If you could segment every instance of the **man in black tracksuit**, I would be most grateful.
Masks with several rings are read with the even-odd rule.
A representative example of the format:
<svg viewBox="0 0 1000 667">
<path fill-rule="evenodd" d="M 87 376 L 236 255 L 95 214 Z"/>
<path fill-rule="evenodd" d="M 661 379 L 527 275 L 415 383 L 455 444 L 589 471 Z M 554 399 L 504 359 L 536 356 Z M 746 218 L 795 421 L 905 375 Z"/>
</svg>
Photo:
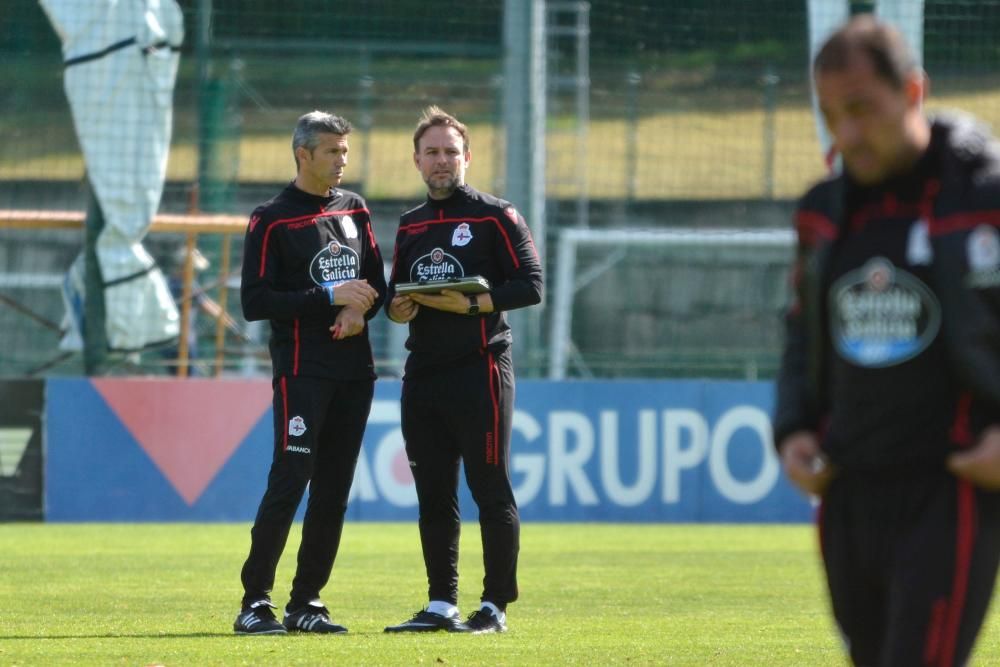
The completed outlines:
<svg viewBox="0 0 1000 667">
<path fill-rule="evenodd" d="M 300 117 L 292 140 L 298 175 L 281 193 L 253 211 L 246 234 L 241 293 L 246 320 L 270 320 L 273 375 L 274 452 L 267 487 L 253 526 L 251 549 L 241 573 L 245 596 L 233 629 L 240 634 L 281 634 L 287 630 L 328 633 L 347 632 L 344 626 L 333 623 L 319 595 L 329 578 L 338 549 L 350 489 L 373 396 L 375 375 L 367 323 L 379 310 L 386 294 L 383 264 L 365 201 L 357 194 L 337 188 L 347 162 L 349 123 L 340 117 L 316 111 Z M 296 572 L 283 624 L 274 619 L 270 597 L 276 570 L 294 515 L 308 483 L 309 491 Z"/>
<path fill-rule="evenodd" d="M 506 605 L 518 597 L 516 573 L 519 544 L 519 519 L 509 474 L 510 439 L 514 392 L 510 328 L 502 311 L 539 304 L 543 289 L 540 263 L 526 223 L 511 204 L 466 185 L 463 178 L 471 156 L 466 126 L 434 106 L 426 110 L 414 135 L 414 161 L 428 187 L 428 201 L 402 215 L 397 235 L 387 303 L 390 320 L 410 323 L 402 398 L 402 427 L 419 502 L 419 529 L 429 584 L 429 605 L 406 622 L 385 628 L 387 632 L 434 631 L 504 632 Z M 457 607 L 460 515 L 457 494 L 460 461 L 464 461 L 467 481 L 479 510 L 485 571 L 482 607 L 462 624 Z M 477 296 L 446 289 L 437 294 L 395 295 L 397 283 L 429 281 L 482 275 L 492 288 Z"/>
<path fill-rule="evenodd" d="M 921 111 L 925 80 L 898 32 L 864 15 L 835 33 L 817 55 L 814 66 L 818 99 L 845 170 L 812 188 L 801 201 L 796 217 L 800 248 L 793 273 L 797 295 L 787 316 L 787 336 L 777 395 L 774 435 L 787 476 L 803 491 L 823 497 L 819 517 L 820 539 L 833 610 L 853 661 L 859 665 L 963 665 L 968 658 L 991 599 L 1000 552 L 1000 368 L 1000 146 L 970 119 L 941 117 L 930 122 Z"/>
</svg>

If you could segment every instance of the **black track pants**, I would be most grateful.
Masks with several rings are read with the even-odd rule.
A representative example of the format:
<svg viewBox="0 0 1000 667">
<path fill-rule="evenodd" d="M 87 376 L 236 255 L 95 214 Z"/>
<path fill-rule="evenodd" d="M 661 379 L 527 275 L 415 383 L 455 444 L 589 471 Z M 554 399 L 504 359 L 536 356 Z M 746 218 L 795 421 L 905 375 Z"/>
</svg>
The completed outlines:
<svg viewBox="0 0 1000 667">
<path fill-rule="evenodd" d="M 419 528 L 429 584 L 429 599 L 457 603 L 460 520 L 458 501 L 459 461 L 464 461 L 467 482 L 478 509 L 483 544 L 485 573 L 482 598 L 503 607 L 518 597 L 516 574 L 519 548 L 519 519 L 509 473 L 510 440 L 514 393 L 514 375 L 509 351 L 496 355 L 489 353 L 427 376 L 404 380 L 402 396 L 402 427 L 419 501 Z"/>
<path fill-rule="evenodd" d="M 967 661 L 989 605 L 1000 559 L 1000 495 L 981 491 L 941 470 L 889 477 L 853 474 L 835 479 L 823 501 L 820 518 L 820 537 L 834 614 L 848 645 L 851 657 L 856 665 L 959 667 Z"/>
<path fill-rule="evenodd" d="M 374 381 L 337 381 L 300 377 L 282 377 L 275 380 L 273 401 L 275 445 L 268 483 L 251 532 L 251 550 L 241 572 L 245 604 L 267 597 L 273 588 L 276 568 L 285 545 L 292 521 L 307 485 L 310 489 L 289 608 L 297 608 L 318 597 L 329 578 L 339 546 L 349 494 L 373 395 Z"/>
</svg>

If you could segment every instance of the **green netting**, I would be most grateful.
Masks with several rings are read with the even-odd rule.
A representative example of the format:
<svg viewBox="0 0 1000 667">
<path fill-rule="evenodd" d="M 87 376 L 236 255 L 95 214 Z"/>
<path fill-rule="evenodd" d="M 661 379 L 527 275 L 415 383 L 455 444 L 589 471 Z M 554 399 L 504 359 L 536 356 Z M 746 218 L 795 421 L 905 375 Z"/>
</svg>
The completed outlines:
<svg viewBox="0 0 1000 667">
<path fill-rule="evenodd" d="M 787 226 L 792 201 L 825 170 L 810 99 L 808 3 L 798 0 L 702 0 L 550 2 L 545 60 L 548 68 L 546 143 L 547 226 L 550 245 L 564 227 Z M 388 257 L 396 215 L 422 197 L 422 185 L 412 166 L 410 136 L 421 107 L 434 102 L 459 115 L 472 128 L 473 154 L 470 183 L 502 195 L 505 190 L 504 3 L 497 0 L 448 0 L 431 5 L 413 0 L 211 0 L 184 0 L 185 37 L 173 99 L 173 131 L 161 212 L 212 211 L 244 215 L 294 176 L 289 132 L 299 114 L 317 108 L 343 114 L 356 125 L 346 186 L 364 193 L 376 214 L 376 229 Z M 776 320 L 786 296 L 783 262 L 683 263 L 664 261 L 655 251 L 627 251 L 629 259 L 607 269 L 608 283 L 642 295 L 624 314 L 624 336 L 603 332 L 614 290 L 592 291 L 573 300 L 574 369 L 599 375 L 663 375 L 765 376 L 773 371 L 779 339 Z M 8 0 L 0 22 L 0 209 L 85 209 L 84 164 L 63 86 L 61 44 L 37 0 Z M 23 375 L 60 357 L 56 346 L 62 307 L 57 285 L 82 243 L 81 232 L 0 230 L 0 330 L 4 331 L 0 375 Z M 957 106 L 1000 128 L 1000 0 L 929 0 L 923 4 L 923 61 L 933 83 L 929 111 Z M 249 326 L 250 344 L 238 336 L 227 337 L 224 359 L 227 372 L 266 372 L 263 333 Z M 380 368 L 398 371 L 400 334 L 380 321 L 374 325 Z M 209 285 L 237 283 L 220 275 L 221 237 L 206 236 L 198 244 L 211 263 L 198 280 Z M 168 372 L 170 355 L 136 354 L 121 363 L 126 372 Z M 149 249 L 168 272 L 183 237 L 150 237 Z M 521 357 L 534 372 L 547 369 L 547 340 Z M 203 316 L 198 322 L 202 348 L 213 349 L 214 325 Z M 78 359 L 70 356 L 46 372 L 79 372 Z M 549 253 L 549 305 L 555 288 L 554 252 Z M 229 310 L 242 327 L 235 294 L 229 295 Z M 850 11 L 874 10 L 878 3 L 854 3 Z M 234 271 L 239 266 L 240 242 L 233 244 Z M 546 306 L 542 325 L 547 332 L 552 311 Z M 698 308 L 677 310 L 686 298 Z"/>
</svg>

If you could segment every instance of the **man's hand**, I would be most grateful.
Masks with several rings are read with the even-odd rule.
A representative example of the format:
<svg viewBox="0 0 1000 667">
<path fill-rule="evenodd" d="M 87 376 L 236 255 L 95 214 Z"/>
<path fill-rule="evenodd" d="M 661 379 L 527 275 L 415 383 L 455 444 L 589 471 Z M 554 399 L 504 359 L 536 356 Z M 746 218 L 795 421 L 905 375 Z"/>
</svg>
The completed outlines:
<svg viewBox="0 0 1000 667">
<path fill-rule="evenodd" d="M 779 447 L 779 453 L 785 473 L 794 485 L 807 494 L 822 496 L 835 472 L 822 455 L 817 435 L 810 431 L 797 431 L 784 438 Z"/>
<path fill-rule="evenodd" d="M 334 340 L 341 340 L 345 338 L 357 335 L 363 332 L 365 324 L 364 312 L 358 310 L 351 306 L 345 306 L 338 314 L 335 320 L 335 324 L 330 327 L 331 335 Z"/>
<path fill-rule="evenodd" d="M 363 313 L 370 309 L 378 295 L 377 291 L 364 280 L 347 280 L 333 287 L 333 304 L 352 307 Z"/>
<path fill-rule="evenodd" d="M 389 318 L 398 323 L 405 323 L 414 319 L 419 311 L 419 305 L 413 301 L 409 295 L 397 295 L 391 300 L 388 312 Z"/>
<path fill-rule="evenodd" d="M 418 304 L 439 310 L 459 314 L 468 314 L 470 302 L 469 296 L 456 290 L 443 289 L 439 294 L 423 294 L 419 293 L 411 294 L 410 298 Z M 478 299 L 479 313 L 483 314 L 495 311 L 491 295 L 488 291 L 477 295 Z"/>
<path fill-rule="evenodd" d="M 1000 490 L 1000 426 L 991 426 L 984 431 L 979 440 L 973 447 L 950 455 L 947 460 L 947 468 L 958 477 L 965 479 L 982 488 L 992 490 Z"/>
<path fill-rule="evenodd" d="M 438 310 L 460 314 L 467 314 L 469 307 L 469 300 L 468 296 L 461 292 L 454 290 L 444 289 L 438 294 L 425 294 L 415 293 L 410 295 L 411 299 L 418 304 Z"/>
</svg>

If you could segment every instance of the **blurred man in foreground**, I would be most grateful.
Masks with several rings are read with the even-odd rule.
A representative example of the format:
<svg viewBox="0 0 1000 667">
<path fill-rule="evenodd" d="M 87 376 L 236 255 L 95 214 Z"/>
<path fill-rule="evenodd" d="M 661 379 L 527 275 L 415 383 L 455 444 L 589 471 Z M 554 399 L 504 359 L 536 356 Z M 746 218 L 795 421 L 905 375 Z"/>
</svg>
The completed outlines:
<svg viewBox="0 0 1000 667">
<path fill-rule="evenodd" d="M 961 665 L 967 661 L 989 605 L 1000 553 L 1000 361 L 1000 146 L 968 117 L 927 118 L 921 109 L 927 82 L 898 31 L 868 16 L 858 16 L 831 36 L 812 64 L 819 103 L 844 169 L 814 187 L 802 198 L 795 218 L 800 243 L 793 271 L 795 298 L 787 316 L 787 333 L 773 428 L 786 475 L 804 492 L 822 497 L 818 527 L 833 609 L 853 661 L 859 665 Z"/>
</svg>

